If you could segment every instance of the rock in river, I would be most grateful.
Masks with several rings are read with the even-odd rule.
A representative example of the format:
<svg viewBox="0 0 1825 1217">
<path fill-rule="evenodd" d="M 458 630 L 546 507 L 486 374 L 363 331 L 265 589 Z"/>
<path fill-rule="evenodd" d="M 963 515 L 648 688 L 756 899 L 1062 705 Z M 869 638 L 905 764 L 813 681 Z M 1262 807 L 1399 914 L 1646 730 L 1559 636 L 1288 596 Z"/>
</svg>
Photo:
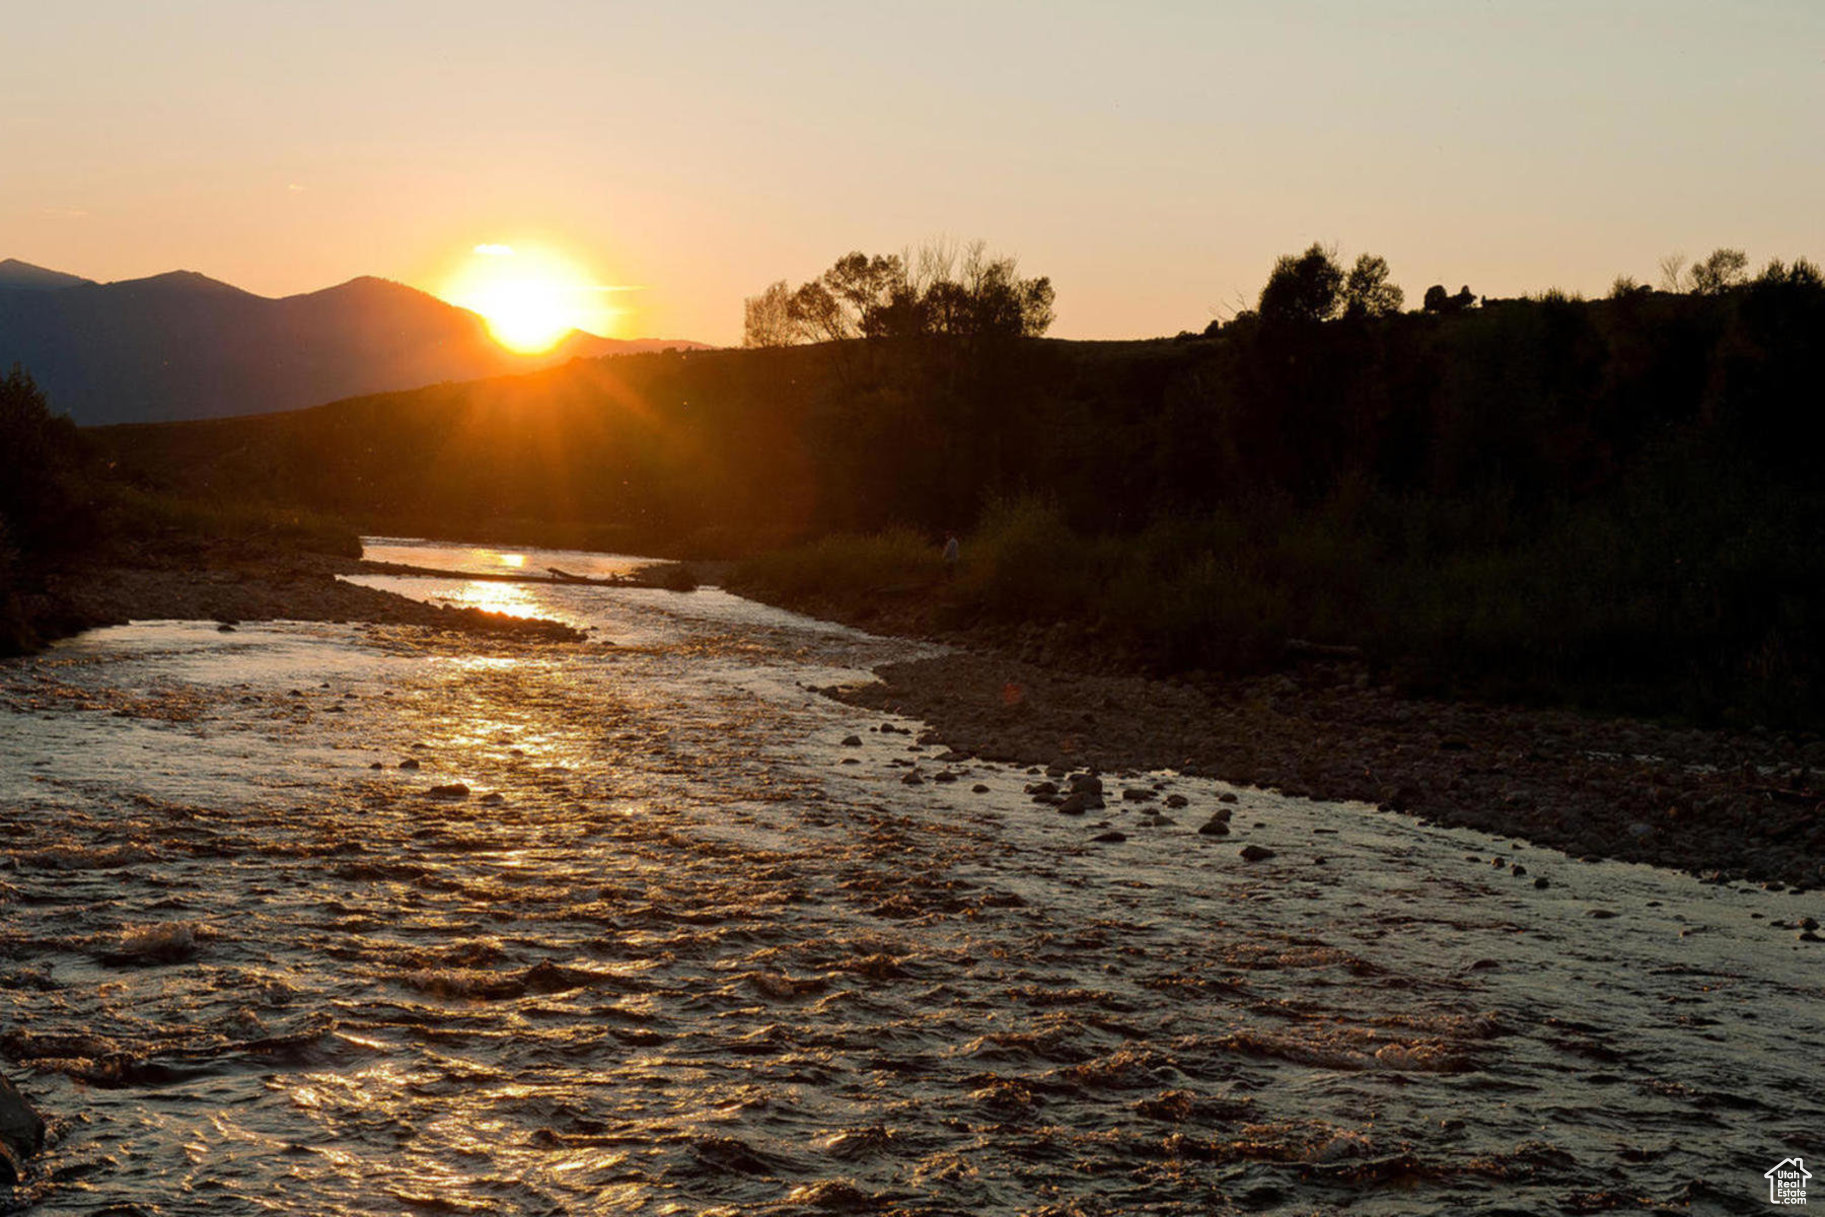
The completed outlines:
<svg viewBox="0 0 1825 1217">
<path fill-rule="evenodd" d="M 22 1176 L 24 1161 L 42 1148 L 45 1131 L 44 1121 L 32 1106 L 4 1075 L 0 1075 L 0 1184 L 13 1184 Z"/>
</svg>

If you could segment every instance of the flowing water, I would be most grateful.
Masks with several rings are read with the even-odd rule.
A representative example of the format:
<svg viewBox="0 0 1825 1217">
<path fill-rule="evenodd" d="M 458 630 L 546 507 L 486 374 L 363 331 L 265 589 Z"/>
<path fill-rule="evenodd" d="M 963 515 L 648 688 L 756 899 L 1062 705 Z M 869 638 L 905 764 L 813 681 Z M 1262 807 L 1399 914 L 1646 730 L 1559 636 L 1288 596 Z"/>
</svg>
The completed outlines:
<svg viewBox="0 0 1825 1217">
<path fill-rule="evenodd" d="M 392 627 L 146 623 L 96 632 L 0 668 L 0 1057 L 54 1123 L 53 1140 L 18 1200 L 45 1214 L 783 1212 L 1047 1213 L 1759 1211 L 1775 1163 L 1817 1152 L 1825 948 L 1793 932 L 1825 902 L 1562 855 L 1407 818 L 1165 774 L 1109 776 L 1110 809 L 1075 819 L 1030 802 L 1021 768 L 939 757 L 916 723 L 864 715 L 805 688 L 864 679 L 870 665 L 930 652 L 701 590 L 695 593 L 474 582 L 452 577 L 363 580 L 414 595 L 558 617 L 592 630 L 583 644 L 507 644 Z M 1159 818 L 1115 799 L 1123 785 L 1183 795 L 1190 805 Z M 1194 832 L 1232 794 L 1232 836 Z M 582 569 L 578 555 L 532 555 L 525 563 Z"/>
</svg>

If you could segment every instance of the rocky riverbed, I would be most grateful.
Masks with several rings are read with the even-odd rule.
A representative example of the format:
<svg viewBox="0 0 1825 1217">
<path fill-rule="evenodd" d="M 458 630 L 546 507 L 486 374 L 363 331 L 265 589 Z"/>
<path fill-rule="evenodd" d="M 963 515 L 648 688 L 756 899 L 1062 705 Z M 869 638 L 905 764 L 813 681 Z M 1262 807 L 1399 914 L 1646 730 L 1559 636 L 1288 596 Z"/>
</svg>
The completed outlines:
<svg viewBox="0 0 1825 1217">
<path fill-rule="evenodd" d="M 52 1215 L 379 1212 L 1094 1214 L 1758 1211 L 1770 1165 L 1817 1148 L 1803 1096 L 1824 1009 L 1805 923 L 1821 915 L 1818 895 L 1704 884 L 1664 868 L 1570 859 L 1505 837 L 1163 770 L 1118 770 L 1104 747 L 1142 748 L 1152 721 L 1085 695 L 1135 696 L 1195 726 L 1208 692 L 1005 666 L 767 609 L 724 593 L 468 580 L 455 575 L 365 579 L 429 603 L 491 604 L 576 627 L 586 641 L 490 638 L 411 626 L 157 621 L 92 633 L 0 669 L 0 1061 L 50 1125 L 11 1200 Z M 1062 763 L 1056 775 L 940 748 L 933 725 L 807 692 L 863 686 L 881 668 L 889 701 L 926 678 L 951 709 L 972 704 L 1033 731 L 1011 742 Z"/>
<path fill-rule="evenodd" d="M 1825 886 L 1825 816 L 1820 815 L 1825 744 L 1773 734 L 1691 730 L 1572 712 L 1410 698 L 1372 684 L 1365 665 L 1324 657 L 1266 678 L 1189 682 L 1089 674 L 1023 661 L 998 650 L 978 649 L 881 667 L 882 682 L 831 691 L 847 701 L 925 719 L 945 745 L 959 752 L 1026 764 L 1145 770 L 1166 768 L 1315 798 L 1359 800 L 1453 825 L 1515 835 L 1577 855 L 1647 862 L 1715 878 L 1736 878 L 1806 889 Z"/>
<path fill-rule="evenodd" d="M 1094 653 L 1047 647 L 1028 635 L 968 634 L 946 638 L 960 650 L 881 670 L 882 682 L 840 694 L 857 703 L 925 718 L 958 751 L 1034 764 L 1086 764 L 1106 769 L 1169 768 L 1296 795 L 1362 801 L 1456 825 L 1521 836 L 1577 855 L 1649 862 L 1699 874 L 1811 889 L 1825 886 L 1825 741 L 1761 731 L 1697 730 L 1565 711 L 1408 697 L 1373 682 L 1366 665 L 1345 657 L 1317 655 L 1279 674 L 1245 679 L 1158 680 L 1110 673 Z M 223 559 L 198 568 L 156 565 L 86 568 L 49 577 L 36 610 L 61 633 L 136 619 L 212 620 L 222 624 L 282 620 L 410 625 L 527 640 L 582 638 L 573 625 L 455 603 L 429 603 L 338 577 L 386 572 L 385 566 L 309 554 L 279 560 Z M 893 610 L 870 613 L 868 628 L 889 633 L 923 634 L 925 614 Z M 379 551 L 396 559 L 415 550 Z"/>
</svg>

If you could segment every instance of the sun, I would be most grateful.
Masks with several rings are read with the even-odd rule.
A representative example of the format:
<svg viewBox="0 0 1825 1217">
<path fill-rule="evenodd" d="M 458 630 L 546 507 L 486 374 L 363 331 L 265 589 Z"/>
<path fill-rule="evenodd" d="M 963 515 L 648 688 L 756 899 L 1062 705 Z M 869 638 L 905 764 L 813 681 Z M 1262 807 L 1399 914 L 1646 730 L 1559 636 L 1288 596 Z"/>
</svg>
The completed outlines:
<svg viewBox="0 0 1825 1217">
<path fill-rule="evenodd" d="M 588 329 L 597 324 L 599 290 L 577 265 L 549 251 L 501 244 L 477 244 L 449 280 L 441 296 L 484 317 L 495 340 L 516 353 L 533 354 L 549 350 L 574 329 Z"/>
</svg>

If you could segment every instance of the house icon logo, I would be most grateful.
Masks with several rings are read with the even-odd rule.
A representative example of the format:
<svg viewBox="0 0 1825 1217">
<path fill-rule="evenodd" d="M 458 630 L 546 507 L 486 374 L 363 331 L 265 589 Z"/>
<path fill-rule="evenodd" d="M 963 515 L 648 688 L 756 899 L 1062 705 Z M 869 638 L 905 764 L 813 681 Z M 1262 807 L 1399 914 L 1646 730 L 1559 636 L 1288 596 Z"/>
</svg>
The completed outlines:
<svg viewBox="0 0 1825 1217">
<path fill-rule="evenodd" d="M 1769 1185 L 1769 1202 L 1776 1205 L 1803 1205 L 1807 1203 L 1806 1184 L 1812 1175 L 1805 1169 L 1802 1158 L 1793 1157 L 1784 1160 L 1764 1173 Z"/>
</svg>

